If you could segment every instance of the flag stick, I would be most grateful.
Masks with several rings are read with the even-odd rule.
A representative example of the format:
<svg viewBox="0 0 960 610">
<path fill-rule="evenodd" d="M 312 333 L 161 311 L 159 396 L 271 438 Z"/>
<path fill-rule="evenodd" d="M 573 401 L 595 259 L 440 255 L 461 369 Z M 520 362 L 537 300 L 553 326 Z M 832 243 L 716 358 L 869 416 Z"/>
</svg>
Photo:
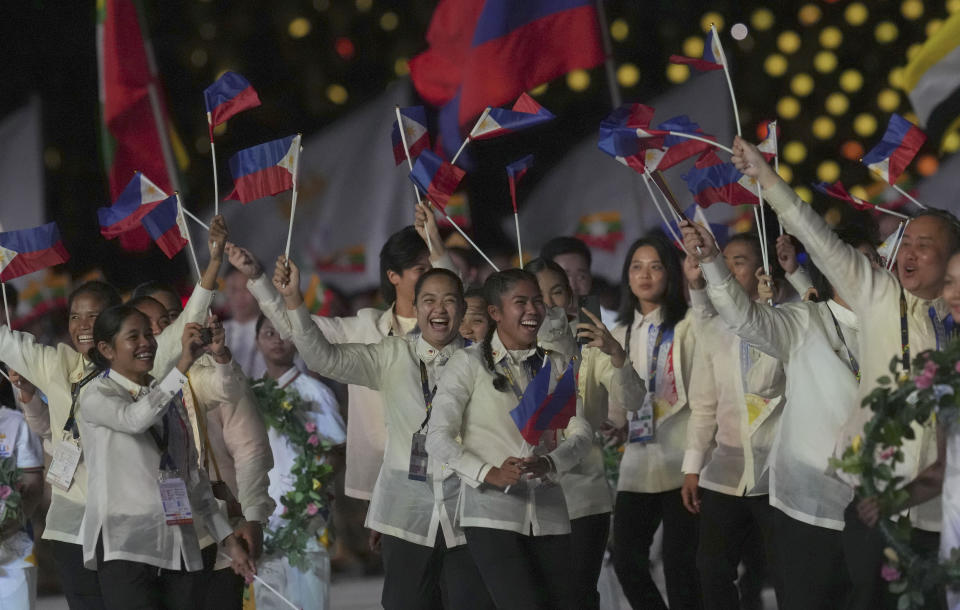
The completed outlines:
<svg viewBox="0 0 960 610">
<path fill-rule="evenodd" d="M 285 250 L 285 258 L 289 259 L 291 240 L 297 201 L 298 189 L 298 176 L 300 160 L 302 154 L 303 146 L 299 145 L 296 157 L 294 162 L 292 182 L 292 195 L 290 217 L 287 240 Z M 301 135 L 299 133 L 297 137 L 299 144 Z"/>
<path fill-rule="evenodd" d="M 7 296 L 6 286 L 6 282 L 0 282 L 0 289 L 2 289 L 3 302 L 6 321 L 8 328 L 12 330 L 12 325 L 11 325 L 9 308 Z"/>
<path fill-rule="evenodd" d="M 272 592 L 294 610 L 301 610 L 301 608 L 297 606 L 264 580 L 258 575 L 254 573 L 253 577 L 256 581 Z M 232 561 L 232 557 L 221 551 L 220 552 L 221 556 Z"/>
<path fill-rule="evenodd" d="M 714 35 L 713 37 L 716 41 L 721 50 L 721 61 L 724 73 L 727 81 L 734 113 L 738 136 L 742 136 L 739 113 L 733 87 L 728 65 L 725 52 L 723 50 L 723 46 L 718 33 L 716 29 L 715 24 L 711 24 L 711 29 Z"/>
<path fill-rule="evenodd" d="M 874 210 L 881 212 L 906 220 L 910 218 L 910 217 L 906 215 L 875 204 L 871 204 Z"/>
<path fill-rule="evenodd" d="M 601 41 L 605 59 L 604 63 L 608 86 L 608 90 L 612 106 L 614 109 L 619 107 L 622 102 L 620 92 L 616 78 L 612 45 L 604 5 L 604 0 L 595 0 L 597 18 L 601 35 Z"/>
<path fill-rule="evenodd" d="M 668 230 L 676 241 L 682 245 L 683 241 L 677 234 L 661 207 L 661 205 L 658 201 L 649 183 L 651 178 L 645 173 L 641 174 L 641 175 L 650 197 Z"/>
<path fill-rule="evenodd" d="M 476 252 L 480 254 L 491 267 L 497 272 L 501 271 L 492 261 L 476 244 L 452 218 L 447 214 L 445 210 L 441 210 L 441 212 L 450 223 L 461 235 Z"/>
<path fill-rule="evenodd" d="M 218 181 L 217 166 L 215 148 L 213 127 L 212 120 L 212 114 L 207 111 L 207 116 L 209 132 L 212 164 L 215 201 L 215 215 L 219 215 L 219 200 Z"/>
<path fill-rule="evenodd" d="M 473 135 L 476 130 L 488 116 L 492 108 L 491 107 L 487 107 L 480 116 L 477 121 L 451 161 L 451 164 L 455 164 L 460 155 L 463 151 L 468 143 L 472 140 Z"/>
<path fill-rule="evenodd" d="M 886 270 L 892 271 L 899 250 L 901 245 L 903 236 L 905 232 L 906 226 L 910 223 L 909 217 L 905 222 L 901 222 L 898 228 L 895 247 L 891 256 L 887 263 Z"/>
<path fill-rule="evenodd" d="M 404 129 L 402 117 L 399 106 L 395 106 L 395 111 L 397 120 L 398 130 L 400 134 L 409 170 L 413 171 L 413 165 L 409 151 L 409 147 Z M 431 254 L 433 253 L 433 249 L 429 232 L 425 227 L 426 243 Z M 412 184 L 418 203 L 422 203 L 420 192 L 416 184 Z"/>
<path fill-rule="evenodd" d="M 777 150 L 777 153 L 774 157 L 774 166 L 775 172 L 779 175 L 779 155 Z M 778 223 L 779 227 L 779 234 L 781 237 L 784 233 L 784 229 L 782 223 L 779 218 L 779 216 L 777 216 Z M 778 142 L 777 145 L 778 148 Z"/>
<path fill-rule="evenodd" d="M 681 132 L 671 131 L 667 131 L 669 135 L 701 141 L 725 151 L 732 155 L 733 153 L 732 148 L 723 145 L 713 140 L 703 137 Z"/>
<path fill-rule="evenodd" d="M 760 240 L 760 244 L 763 264 L 765 273 L 769 274 L 769 266 L 765 243 L 764 235 L 762 235 L 762 227 L 759 209 L 760 205 L 754 206 L 754 210 L 755 221 Z M 762 196 L 758 184 L 758 196 L 762 205 Z"/>
<path fill-rule="evenodd" d="M 185 222 L 184 225 L 188 234 L 185 236 L 188 242 L 189 251 L 197 276 L 197 282 L 201 281 L 202 276 L 194 246 L 193 240 L 188 227 L 187 227 Z M 185 213 L 185 209 L 182 204 L 180 193 L 177 191 L 175 195 L 177 199 L 178 210 Z"/>
<path fill-rule="evenodd" d="M 209 227 L 206 223 L 202 222 L 199 218 L 190 212 L 186 209 L 181 207 L 181 210 L 184 215 L 194 221 L 207 231 L 209 231 Z"/>
<path fill-rule="evenodd" d="M 681 221 L 686 220 L 692 222 L 680 208 L 678 203 L 663 175 L 663 173 L 658 171 L 653 171 L 650 175 L 652 181 L 676 220 L 678 229 Z M 700 246 L 696 246 L 697 255 L 702 255 L 702 250 Z M 707 229 L 712 233 L 707 225 Z M 686 253 L 686 247 L 683 248 Z"/>
<path fill-rule="evenodd" d="M 523 259 L 523 255 L 521 243 L 519 221 L 518 214 L 515 210 L 514 214 L 516 231 L 517 239 L 519 262 L 519 266 L 522 268 L 524 264 Z"/>
<path fill-rule="evenodd" d="M 891 184 L 890 186 L 903 196 L 924 210 L 928 209 L 928 207 L 921 203 L 916 199 L 905 191 L 900 187 L 895 184 Z"/>
</svg>

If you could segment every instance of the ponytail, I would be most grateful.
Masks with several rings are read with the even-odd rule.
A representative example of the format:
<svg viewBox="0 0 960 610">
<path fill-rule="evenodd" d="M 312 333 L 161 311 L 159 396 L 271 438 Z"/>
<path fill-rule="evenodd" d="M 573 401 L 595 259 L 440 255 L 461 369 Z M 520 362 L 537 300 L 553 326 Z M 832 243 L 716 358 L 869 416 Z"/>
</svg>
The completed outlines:
<svg viewBox="0 0 960 610">
<path fill-rule="evenodd" d="M 484 362 L 487 367 L 494 376 L 493 385 L 495 389 L 501 392 L 507 391 L 509 382 L 507 378 L 496 369 L 493 359 L 491 342 L 493 335 L 496 330 L 496 326 L 492 323 L 488 329 L 487 333 L 481 344 L 481 349 Z"/>
</svg>

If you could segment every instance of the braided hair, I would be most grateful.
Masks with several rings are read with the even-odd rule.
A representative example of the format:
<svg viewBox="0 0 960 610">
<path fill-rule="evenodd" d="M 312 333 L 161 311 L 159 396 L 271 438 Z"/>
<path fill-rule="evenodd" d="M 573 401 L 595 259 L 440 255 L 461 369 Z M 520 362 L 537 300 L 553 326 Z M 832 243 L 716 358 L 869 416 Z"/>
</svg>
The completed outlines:
<svg viewBox="0 0 960 610">
<path fill-rule="evenodd" d="M 523 282 L 528 282 L 539 289 L 535 275 L 520 269 L 510 269 L 491 274 L 484 283 L 483 290 L 484 298 L 490 306 L 502 307 L 502 295 L 509 291 L 516 285 Z M 501 392 L 506 392 L 509 388 L 509 380 L 497 370 L 494 364 L 491 342 L 493 335 L 496 330 L 495 320 L 490 326 L 481 346 L 481 351 L 485 365 L 494 376 L 493 384 L 495 389 Z"/>
</svg>

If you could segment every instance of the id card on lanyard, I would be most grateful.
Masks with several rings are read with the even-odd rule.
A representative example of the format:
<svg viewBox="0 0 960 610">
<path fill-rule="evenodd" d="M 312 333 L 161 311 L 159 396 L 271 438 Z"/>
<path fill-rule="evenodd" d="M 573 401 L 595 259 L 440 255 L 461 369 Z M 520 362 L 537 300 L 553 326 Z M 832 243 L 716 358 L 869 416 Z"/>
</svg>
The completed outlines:
<svg viewBox="0 0 960 610">
<path fill-rule="evenodd" d="M 432 408 L 432 402 L 437 390 L 436 385 L 430 390 L 426 366 L 420 359 L 420 376 L 425 408 L 425 417 L 418 430 L 412 436 L 410 462 L 408 474 L 408 480 L 426 481 L 428 472 L 429 459 L 426 447 L 426 434 L 424 430 L 428 424 Z"/>
<path fill-rule="evenodd" d="M 71 386 L 71 406 L 67 420 L 61 433 L 61 437 L 54 445 L 52 460 L 45 477 L 46 482 L 64 491 L 69 491 L 82 455 L 78 429 L 75 418 L 76 405 L 80 391 L 85 385 L 101 374 L 100 370 L 96 370 Z"/>
<path fill-rule="evenodd" d="M 192 512 L 187 487 L 181 472 L 177 468 L 169 452 L 170 428 L 169 417 L 176 417 L 182 426 L 182 421 L 175 398 L 168 404 L 167 411 L 162 418 L 163 426 L 163 432 L 162 436 L 152 427 L 147 430 L 153 439 L 161 455 L 157 484 L 165 519 L 166 525 L 184 525 L 193 523 Z"/>
<path fill-rule="evenodd" d="M 669 334 L 668 343 L 672 341 L 673 330 L 665 331 L 663 323 L 657 327 L 657 332 L 655 336 L 648 331 L 647 349 L 648 361 L 647 391 L 640 409 L 633 413 L 629 419 L 628 436 L 628 443 L 645 443 L 654 439 L 655 433 L 655 412 L 656 380 L 660 352 L 665 336 Z M 627 351 L 630 347 L 632 325 L 627 328 L 625 340 Z M 652 325 L 649 330 L 653 330 Z"/>
</svg>

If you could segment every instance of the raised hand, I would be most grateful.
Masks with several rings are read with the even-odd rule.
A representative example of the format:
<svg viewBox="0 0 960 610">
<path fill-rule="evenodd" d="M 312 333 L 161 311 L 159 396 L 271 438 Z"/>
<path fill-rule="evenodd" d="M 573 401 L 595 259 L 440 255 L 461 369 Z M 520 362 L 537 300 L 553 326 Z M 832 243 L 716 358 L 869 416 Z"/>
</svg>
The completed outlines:
<svg viewBox="0 0 960 610">
<path fill-rule="evenodd" d="M 224 219 L 222 215 L 216 215 L 210 223 L 210 230 L 208 238 L 208 246 L 211 258 L 222 262 L 225 247 L 228 237 L 228 230 Z"/>
<path fill-rule="evenodd" d="M 682 220 L 679 226 L 683 235 L 684 247 L 688 254 L 688 256 L 695 257 L 701 262 L 710 262 L 719 255 L 719 249 L 713 236 L 706 228 L 699 224 L 686 220 Z"/>
<path fill-rule="evenodd" d="M 587 339 L 585 346 L 595 347 L 611 357 L 612 364 L 617 368 L 621 368 L 625 362 L 626 354 L 623 348 L 599 318 L 585 308 L 581 310 L 593 323 L 577 323 L 577 338 Z"/>
<path fill-rule="evenodd" d="M 797 261 L 797 249 L 794 240 L 790 235 L 785 234 L 778 237 L 776 243 L 776 247 L 777 259 L 780 265 L 788 275 L 795 272 L 799 265 Z"/>
<path fill-rule="evenodd" d="M 734 139 L 732 161 L 737 169 L 744 174 L 757 179 L 762 188 L 771 188 L 781 179 L 768 164 L 756 146 L 738 136 Z"/>
<path fill-rule="evenodd" d="M 431 246 L 431 258 L 442 255 L 445 250 L 434 213 L 428 201 L 424 199 L 424 202 L 415 204 L 415 220 L 414 225 L 417 232 L 423 240 Z"/>
<path fill-rule="evenodd" d="M 229 262 L 249 279 L 254 280 L 261 276 L 263 272 L 263 268 L 254 256 L 246 249 L 235 244 L 227 242 L 225 249 Z"/>
<path fill-rule="evenodd" d="M 276 262 L 273 279 L 273 285 L 283 297 L 288 309 L 296 309 L 303 301 L 300 291 L 300 273 L 298 267 L 291 261 L 283 256 L 279 256 Z"/>
<path fill-rule="evenodd" d="M 774 299 L 774 284 L 772 276 L 765 273 L 762 267 L 756 270 L 755 275 L 758 280 L 758 297 L 763 301 L 768 302 Z"/>
<path fill-rule="evenodd" d="M 182 345 L 181 355 L 177 365 L 178 370 L 185 375 L 195 361 L 203 352 L 205 347 L 202 342 L 200 334 L 201 326 L 195 323 L 187 323 L 184 328 L 181 341 Z"/>
</svg>

